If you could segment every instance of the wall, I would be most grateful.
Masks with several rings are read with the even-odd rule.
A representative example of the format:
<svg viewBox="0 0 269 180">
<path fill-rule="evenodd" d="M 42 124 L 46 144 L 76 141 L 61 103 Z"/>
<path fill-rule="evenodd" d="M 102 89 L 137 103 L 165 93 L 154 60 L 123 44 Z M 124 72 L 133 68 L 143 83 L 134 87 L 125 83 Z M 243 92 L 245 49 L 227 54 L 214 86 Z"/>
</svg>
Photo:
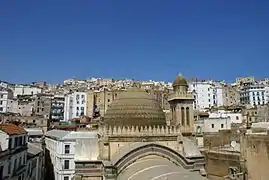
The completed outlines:
<svg viewBox="0 0 269 180">
<path fill-rule="evenodd" d="M 9 138 L 8 140 L 9 136 L 10 135 L 8 135 L 4 132 L 0 130 L 0 152 L 3 151 L 4 151 L 8 150 L 9 142 Z"/>
<path fill-rule="evenodd" d="M 248 180 L 268 180 L 269 174 L 269 168 L 268 170 L 269 164 L 269 136 L 265 134 L 266 135 L 247 134 L 244 138 L 244 147 L 243 156 L 245 157 L 247 170 L 248 172 Z"/>
<path fill-rule="evenodd" d="M 222 130 L 218 133 L 204 133 L 204 146 L 207 147 L 217 147 L 225 145 L 228 145 L 234 140 L 238 142 L 239 141 L 239 137 L 234 134 L 236 133 L 230 130 Z"/>
<path fill-rule="evenodd" d="M 122 152 L 127 153 L 126 150 L 126 149 L 130 148 L 131 150 L 131 146 L 135 143 L 131 141 L 128 142 L 123 140 L 121 141 L 115 142 L 111 142 L 109 143 L 110 149 L 110 159 L 112 159 L 116 156 L 120 155 Z M 183 151 L 182 147 L 179 143 L 178 141 L 172 141 L 161 140 L 154 142 L 154 143 L 162 145 L 170 148 L 178 152 L 182 152 Z"/>
<path fill-rule="evenodd" d="M 76 161 L 93 160 L 97 160 L 97 159 L 99 156 L 99 152 L 98 139 L 96 138 L 86 138 L 84 139 L 76 139 L 75 152 L 75 157 L 74 157 Z"/>
<path fill-rule="evenodd" d="M 208 178 L 208 179 L 213 180 L 221 180 L 225 179 L 223 177 L 229 174 L 229 167 L 233 166 L 234 167 L 238 167 L 236 168 L 241 169 L 240 160 L 240 154 L 238 153 L 234 153 L 222 151 L 218 151 L 211 150 L 203 152 L 203 153 L 205 157 L 205 161 L 206 163 L 205 168 L 207 172 Z"/>
</svg>

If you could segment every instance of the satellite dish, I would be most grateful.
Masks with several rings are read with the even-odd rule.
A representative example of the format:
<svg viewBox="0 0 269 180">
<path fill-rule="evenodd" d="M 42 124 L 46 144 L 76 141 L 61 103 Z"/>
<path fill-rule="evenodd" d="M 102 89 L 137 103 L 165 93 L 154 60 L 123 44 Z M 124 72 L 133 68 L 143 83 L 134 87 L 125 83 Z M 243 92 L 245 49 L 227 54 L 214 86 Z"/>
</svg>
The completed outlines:
<svg viewBox="0 0 269 180">
<path fill-rule="evenodd" d="M 236 141 L 232 141 L 231 143 L 231 147 L 235 148 L 236 144 L 237 144 Z"/>
</svg>

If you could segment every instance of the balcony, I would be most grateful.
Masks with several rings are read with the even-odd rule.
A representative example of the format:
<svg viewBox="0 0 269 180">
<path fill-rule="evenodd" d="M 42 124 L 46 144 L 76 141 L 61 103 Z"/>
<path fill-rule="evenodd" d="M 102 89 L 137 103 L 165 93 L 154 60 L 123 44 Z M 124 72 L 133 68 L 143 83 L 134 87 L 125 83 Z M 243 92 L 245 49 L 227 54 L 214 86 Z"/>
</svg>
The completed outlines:
<svg viewBox="0 0 269 180">
<path fill-rule="evenodd" d="M 168 95 L 168 101 L 179 100 L 194 100 L 193 95 L 189 93 L 185 93 L 175 92 Z"/>
</svg>

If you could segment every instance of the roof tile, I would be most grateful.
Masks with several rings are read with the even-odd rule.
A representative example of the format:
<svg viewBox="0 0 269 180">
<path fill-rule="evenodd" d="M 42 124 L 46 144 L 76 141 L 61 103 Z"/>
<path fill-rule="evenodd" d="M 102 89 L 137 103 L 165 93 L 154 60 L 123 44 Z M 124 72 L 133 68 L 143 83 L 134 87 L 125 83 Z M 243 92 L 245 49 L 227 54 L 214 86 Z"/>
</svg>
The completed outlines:
<svg viewBox="0 0 269 180">
<path fill-rule="evenodd" d="M 4 124 L 0 124 L 0 130 L 1 130 L 8 134 L 9 135 L 14 135 L 27 134 L 27 133 L 23 127 L 18 126 L 14 124 L 8 123 Z"/>
</svg>

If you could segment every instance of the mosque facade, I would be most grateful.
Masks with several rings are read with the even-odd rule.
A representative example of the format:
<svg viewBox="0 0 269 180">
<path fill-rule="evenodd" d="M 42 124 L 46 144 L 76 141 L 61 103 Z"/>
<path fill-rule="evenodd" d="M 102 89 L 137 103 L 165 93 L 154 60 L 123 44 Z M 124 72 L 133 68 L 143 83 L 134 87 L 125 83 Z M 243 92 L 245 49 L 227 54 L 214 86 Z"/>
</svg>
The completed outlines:
<svg viewBox="0 0 269 180">
<path fill-rule="evenodd" d="M 141 180 L 145 179 L 158 180 L 166 179 L 169 180 L 199 180 L 205 179 L 204 162 L 204 158 L 193 141 L 192 136 L 194 134 L 193 99 L 192 94 L 187 92 L 188 87 L 188 83 L 182 76 L 178 76 L 173 84 L 174 92 L 170 94 L 168 99 L 171 107 L 172 118 L 167 121 L 164 113 L 159 103 L 150 95 L 144 90 L 137 88 L 130 89 L 119 94 L 118 98 L 111 103 L 105 115 L 103 125 L 99 127 L 98 133 L 99 137 L 98 145 L 99 149 L 99 156 L 97 161 L 87 161 L 91 166 L 83 171 L 76 169 L 76 175 L 73 179 L 82 179 L 95 180 L 99 179 L 116 180 Z"/>
</svg>

